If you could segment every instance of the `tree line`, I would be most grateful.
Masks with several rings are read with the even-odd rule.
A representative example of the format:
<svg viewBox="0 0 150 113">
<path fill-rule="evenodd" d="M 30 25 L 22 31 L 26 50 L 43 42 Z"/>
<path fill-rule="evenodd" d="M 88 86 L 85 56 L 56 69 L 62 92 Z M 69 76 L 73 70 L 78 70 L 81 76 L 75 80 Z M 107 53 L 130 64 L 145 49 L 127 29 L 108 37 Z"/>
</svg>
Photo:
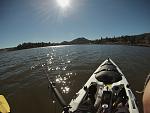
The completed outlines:
<svg viewBox="0 0 150 113">
<path fill-rule="evenodd" d="M 114 37 L 116 36 L 109 38 L 107 37 L 103 38 L 105 37 L 101 37 L 95 40 L 89 40 L 83 37 L 82 38 L 78 38 L 69 42 L 68 41 L 64 41 L 60 43 L 50 43 L 52 42 L 44 43 L 46 42 L 31 43 L 31 42 L 19 44 L 17 47 L 15 47 L 16 50 L 27 49 L 31 48 L 44 47 L 48 46 L 63 45 L 79 44 L 118 44 L 133 45 L 137 45 L 150 46 L 150 33 L 145 33 L 145 34 L 130 36 L 125 35 L 127 36 Z"/>
<path fill-rule="evenodd" d="M 100 37 L 102 38 L 91 41 L 92 43 L 99 44 L 108 44 L 106 43 L 110 44 L 108 43 L 112 44 L 110 43 L 115 44 L 120 44 L 135 45 L 150 45 L 150 33 L 145 34 L 139 35 L 129 36 L 125 35 L 127 36 L 114 37 L 116 36 L 110 38 L 106 37 L 107 38 Z"/>
</svg>

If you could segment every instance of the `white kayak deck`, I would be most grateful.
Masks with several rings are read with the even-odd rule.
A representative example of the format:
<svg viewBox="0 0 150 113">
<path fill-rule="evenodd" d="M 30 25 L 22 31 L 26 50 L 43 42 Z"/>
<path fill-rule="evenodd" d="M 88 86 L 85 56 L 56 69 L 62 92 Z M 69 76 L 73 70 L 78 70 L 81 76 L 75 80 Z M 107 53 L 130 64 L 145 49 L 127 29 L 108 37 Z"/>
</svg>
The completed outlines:
<svg viewBox="0 0 150 113">
<path fill-rule="evenodd" d="M 92 82 L 94 82 L 98 84 L 100 86 L 104 86 L 104 83 L 103 82 L 99 82 L 95 77 L 95 76 L 100 70 L 105 63 L 109 61 L 110 62 L 115 66 L 116 66 L 116 68 L 118 71 L 122 76 L 122 80 L 119 81 L 111 84 L 109 88 L 111 89 L 112 87 L 117 85 L 124 84 L 124 89 L 125 87 L 126 94 L 128 97 L 128 104 L 129 108 L 128 108 L 130 113 L 139 113 L 137 106 L 135 102 L 135 97 L 130 88 L 127 87 L 129 84 L 126 79 L 124 75 L 119 68 L 111 59 L 108 59 L 104 61 L 97 69 L 92 75 L 83 87 L 77 94 L 76 92 L 76 98 L 71 100 L 70 104 L 68 105 L 71 107 L 70 110 L 72 112 L 76 111 L 79 106 L 79 105 L 87 92 L 86 91 L 84 88 L 85 87 L 89 88 Z"/>
</svg>

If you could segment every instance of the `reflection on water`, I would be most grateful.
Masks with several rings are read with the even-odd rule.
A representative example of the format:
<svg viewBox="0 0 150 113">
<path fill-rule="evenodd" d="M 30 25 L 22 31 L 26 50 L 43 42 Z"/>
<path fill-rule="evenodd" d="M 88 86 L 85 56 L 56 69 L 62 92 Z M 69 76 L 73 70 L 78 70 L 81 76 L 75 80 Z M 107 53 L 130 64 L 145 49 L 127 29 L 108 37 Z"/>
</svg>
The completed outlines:
<svg viewBox="0 0 150 113">
<path fill-rule="evenodd" d="M 106 58 L 110 57 L 121 69 L 125 75 L 129 82 L 133 90 L 133 91 L 138 90 L 143 88 L 144 82 L 147 75 L 150 71 L 149 69 L 150 67 L 150 48 L 142 47 L 127 46 L 111 45 L 78 45 L 74 46 L 60 46 L 31 49 L 17 51 L 2 53 L 0 53 L 0 93 L 6 96 L 10 105 L 12 109 L 12 113 L 39 113 L 37 112 L 46 113 L 58 113 L 62 111 L 59 105 L 55 100 L 53 95 L 50 89 L 48 89 L 48 81 L 45 74 L 47 73 L 52 81 L 55 81 L 57 86 L 62 93 L 68 104 L 72 98 L 85 83 L 96 69 Z M 139 108 L 142 109 L 141 96 L 143 95 L 136 95 L 139 102 Z M 31 104 L 28 106 L 29 102 Z"/>
<path fill-rule="evenodd" d="M 49 48 L 49 53 L 47 53 L 45 57 L 46 57 L 46 60 L 45 61 L 41 61 L 43 60 L 37 57 L 37 63 L 31 66 L 31 70 L 35 70 L 39 68 L 40 66 L 43 67 L 43 72 L 44 70 L 45 74 L 51 75 L 55 74 L 55 76 L 51 77 L 50 77 L 52 81 L 57 83 L 57 84 L 62 87 L 60 87 L 61 92 L 65 94 L 68 94 L 70 90 L 70 83 L 71 85 L 70 79 L 73 74 L 73 72 L 69 71 L 71 72 L 66 72 L 67 67 L 71 62 L 69 58 L 69 53 L 64 56 L 60 55 L 61 56 L 57 55 L 55 48 L 58 48 L 56 47 L 52 47 L 54 48 Z M 59 45 L 58 47 L 60 47 Z"/>
</svg>

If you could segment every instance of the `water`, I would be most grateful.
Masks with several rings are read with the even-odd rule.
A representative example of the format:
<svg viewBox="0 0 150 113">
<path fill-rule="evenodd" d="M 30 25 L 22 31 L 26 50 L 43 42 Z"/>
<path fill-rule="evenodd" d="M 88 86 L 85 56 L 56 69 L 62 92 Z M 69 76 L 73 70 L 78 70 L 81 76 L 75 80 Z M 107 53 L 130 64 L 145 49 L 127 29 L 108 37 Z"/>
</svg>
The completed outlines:
<svg viewBox="0 0 150 113">
<path fill-rule="evenodd" d="M 121 69 L 125 75 L 129 82 L 133 91 L 143 89 L 144 82 L 147 75 L 150 71 L 150 48 L 144 47 L 140 47 L 117 45 L 72 45 L 70 46 L 60 46 L 40 48 L 24 50 L 8 52 L 0 52 L 0 93 L 5 95 L 10 105 L 12 113 L 58 113 L 62 110 L 58 102 L 54 100 L 54 96 L 48 88 L 48 82 L 45 73 L 48 73 L 50 78 L 57 83 L 57 86 L 62 93 L 68 104 L 71 99 L 75 94 L 85 83 L 91 75 L 96 69 L 106 58 L 110 57 Z M 142 95 L 136 95 L 138 102 L 141 113 L 142 111 L 142 106 L 141 101 Z"/>
</svg>

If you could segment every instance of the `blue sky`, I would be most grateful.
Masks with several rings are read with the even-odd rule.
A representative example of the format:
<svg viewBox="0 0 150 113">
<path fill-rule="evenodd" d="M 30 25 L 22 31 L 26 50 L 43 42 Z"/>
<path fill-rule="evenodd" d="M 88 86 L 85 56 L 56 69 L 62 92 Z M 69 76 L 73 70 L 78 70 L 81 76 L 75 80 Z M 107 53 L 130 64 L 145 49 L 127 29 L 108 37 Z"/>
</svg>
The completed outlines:
<svg viewBox="0 0 150 113">
<path fill-rule="evenodd" d="M 96 39 L 102 36 L 103 37 L 109 36 L 131 35 L 145 33 L 150 32 L 150 0 L 70 0 L 70 5 L 66 9 L 62 8 L 57 4 L 56 0 L 0 0 L 0 48 L 11 47 L 16 46 L 23 42 L 43 42 L 41 41 L 48 42 L 60 42 L 65 40 L 68 41 L 80 37 L 85 37 L 89 39 Z"/>
</svg>

